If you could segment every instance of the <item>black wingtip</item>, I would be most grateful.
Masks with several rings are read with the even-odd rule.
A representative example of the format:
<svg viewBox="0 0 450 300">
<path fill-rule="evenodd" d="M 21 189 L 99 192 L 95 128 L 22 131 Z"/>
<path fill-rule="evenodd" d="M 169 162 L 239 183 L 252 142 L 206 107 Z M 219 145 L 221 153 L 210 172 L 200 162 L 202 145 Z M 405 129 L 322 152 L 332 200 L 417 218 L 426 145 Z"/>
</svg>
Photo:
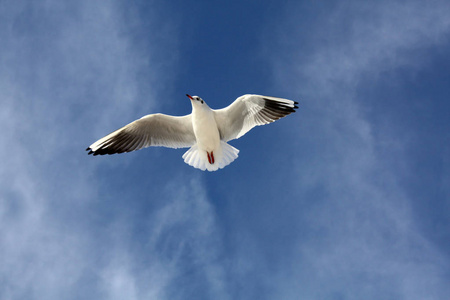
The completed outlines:
<svg viewBox="0 0 450 300">
<path fill-rule="evenodd" d="M 88 149 L 87 147 L 85 151 L 89 151 L 88 154 L 89 155 L 95 152 L 93 151 L 92 150 L 89 146 Z"/>
</svg>

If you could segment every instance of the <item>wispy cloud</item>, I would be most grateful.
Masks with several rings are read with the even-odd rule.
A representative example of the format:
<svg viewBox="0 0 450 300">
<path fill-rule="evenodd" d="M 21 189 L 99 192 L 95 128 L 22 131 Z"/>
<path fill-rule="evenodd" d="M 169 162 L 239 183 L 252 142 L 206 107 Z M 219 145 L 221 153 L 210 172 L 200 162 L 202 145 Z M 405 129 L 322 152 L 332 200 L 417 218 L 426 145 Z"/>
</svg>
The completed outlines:
<svg viewBox="0 0 450 300">
<path fill-rule="evenodd" d="M 164 78 L 160 59 L 167 53 L 157 50 L 137 47 L 128 33 L 136 22 L 125 22 L 124 17 L 132 17 L 133 12 L 112 1 L 98 5 L 93 1 L 29 3 L 7 1 L 2 3 L 0 34 L 2 45 L 0 52 L 0 97 L 2 104 L 0 124 L 2 166 L 0 170 L 0 299 L 78 299 L 82 298 L 159 299 L 172 296 L 167 288 L 177 284 L 177 277 L 195 266 L 205 279 L 206 294 L 223 294 L 221 267 L 217 260 L 214 211 L 207 202 L 201 183 L 179 179 L 176 187 L 167 187 L 166 204 L 147 217 L 151 220 L 142 226 L 146 246 L 133 244 L 126 229 L 136 230 L 138 222 L 129 218 L 125 212 L 112 220 L 108 220 L 108 200 L 103 197 L 95 175 L 95 162 L 85 158 L 84 148 L 95 138 L 118 125 L 111 120 L 127 120 L 138 111 L 139 98 L 145 94 L 147 107 L 154 104 L 147 100 L 160 91 L 137 77 L 144 74 L 149 81 Z M 166 37 L 156 35 L 148 37 L 163 50 Z M 186 266 L 180 256 L 188 256 L 190 262 Z M 153 62 L 151 75 L 146 71 Z M 102 209 L 93 211 L 103 201 Z M 176 51 L 170 51 L 170 62 Z M 167 45 L 173 45 L 171 40 L 167 40 Z M 138 251 L 141 256 L 133 256 Z"/>
<path fill-rule="evenodd" d="M 193 178 L 188 185 L 182 185 L 171 183 L 164 187 L 167 203 L 149 215 L 145 223 L 140 226 L 139 243 L 134 242 L 130 232 L 135 232 L 137 225 L 133 218 L 129 218 L 115 222 L 109 231 L 112 242 L 110 252 L 112 258 L 105 269 L 101 272 L 105 289 L 108 293 L 109 298 L 126 299 L 183 299 L 191 297 L 222 299 L 228 299 L 226 288 L 225 276 L 222 259 L 220 233 L 217 227 L 214 211 L 206 196 L 201 179 Z"/>
<path fill-rule="evenodd" d="M 300 201 L 308 206 L 308 211 L 300 214 L 307 219 L 308 230 L 314 237 L 303 238 L 297 242 L 298 255 L 292 257 L 295 263 L 291 271 L 284 274 L 280 282 L 287 283 L 280 288 L 288 299 L 303 294 L 306 298 L 385 299 L 443 299 L 449 292 L 443 267 L 449 265 L 448 260 L 427 238 L 417 225 L 408 196 L 399 181 L 400 172 L 390 165 L 383 147 L 389 147 L 390 141 L 397 141 L 397 151 L 405 151 L 401 138 L 387 128 L 375 128 L 365 114 L 364 86 L 379 79 L 382 74 L 401 67 L 416 71 L 428 62 L 421 55 L 425 49 L 440 46 L 450 31 L 449 6 L 444 0 L 431 3 L 413 2 L 381 2 L 364 4 L 347 1 L 339 4 L 314 20 L 289 29 L 285 25 L 292 25 L 299 21 L 299 16 L 314 12 L 301 7 L 290 7 L 286 24 L 282 24 L 277 32 L 286 39 L 280 42 L 290 51 L 280 51 L 274 59 L 278 82 L 287 92 L 295 86 L 303 97 L 300 122 L 305 130 L 300 137 L 310 148 L 303 150 L 296 163 L 297 192 Z M 317 197 L 309 198 L 312 193 Z"/>
<path fill-rule="evenodd" d="M 289 5 L 283 22 L 271 23 L 271 36 L 264 35 L 270 59 L 274 64 L 276 87 L 287 95 L 301 96 L 299 113 L 284 122 L 299 122 L 299 139 L 292 142 L 282 174 L 271 174 L 270 186 L 262 188 L 242 175 L 234 177 L 232 169 L 207 177 L 193 176 L 194 170 L 182 169 L 178 175 L 165 180 L 167 174 L 133 173 L 113 166 L 119 161 L 133 161 L 133 155 L 91 159 L 82 150 L 95 139 L 140 115 L 141 110 L 158 106 L 151 100 L 167 82 L 177 38 L 161 11 L 150 9 L 142 15 L 131 5 L 110 1 L 39 2 L 2 1 L 0 13 L 0 102 L 1 167 L 0 172 L 0 299 L 180 299 L 185 298 L 216 299 L 240 298 L 319 299 L 444 299 L 450 292 L 447 286 L 449 260 L 419 226 L 411 200 L 399 180 L 403 171 L 389 163 L 406 151 L 404 140 L 388 127 L 378 127 L 367 115 L 363 94 L 365 85 L 400 67 L 411 71 L 420 70 L 428 61 L 422 54 L 430 48 L 436 49 L 445 41 L 449 31 L 449 5 L 444 1 L 404 3 L 400 1 L 369 4 L 347 1 L 329 7 Z M 219 204 L 209 195 L 219 195 L 224 202 Z M 121 191 L 124 182 L 134 185 Z M 149 42 L 137 42 L 143 35 Z M 143 16 L 151 21 L 141 24 Z"/>
</svg>

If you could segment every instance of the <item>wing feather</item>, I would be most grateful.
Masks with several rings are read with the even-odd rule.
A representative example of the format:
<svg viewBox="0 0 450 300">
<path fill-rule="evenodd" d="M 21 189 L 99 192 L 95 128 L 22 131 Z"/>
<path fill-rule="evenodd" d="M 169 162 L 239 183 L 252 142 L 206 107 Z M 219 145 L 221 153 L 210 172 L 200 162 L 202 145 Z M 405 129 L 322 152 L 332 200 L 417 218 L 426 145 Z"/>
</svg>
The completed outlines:
<svg viewBox="0 0 450 300">
<path fill-rule="evenodd" d="M 273 122 L 290 114 L 295 112 L 298 102 L 286 99 L 274 97 L 258 95 L 243 95 L 235 100 L 232 104 L 225 108 L 214 111 L 220 134 L 222 140 L 227 141 L 238 138 L 242 136 L 254 127 L 267 124 Z"/>
<path fill-rule="evenodd" d="M 192 126 L 191 115 L 178 117 L 161 114 L 152 114 L 143 117 L 111 133 L 95 142 L 87 148 L 88 154 L 99 155 L 111 154 L 129 152 L 152 146 L 162 146 L 172 148 L 179 148 L 190 147 L 195 144 L 196 140 Z"/>
</svg>

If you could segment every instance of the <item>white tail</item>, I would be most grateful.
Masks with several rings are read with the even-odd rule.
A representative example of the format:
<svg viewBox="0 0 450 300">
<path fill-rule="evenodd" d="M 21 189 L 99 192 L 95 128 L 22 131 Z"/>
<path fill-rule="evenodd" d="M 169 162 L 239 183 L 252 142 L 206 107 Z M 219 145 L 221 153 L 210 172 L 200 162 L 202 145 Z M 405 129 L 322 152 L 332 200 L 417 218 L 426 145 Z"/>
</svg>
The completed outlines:
<svg viewBox="0 0 450 300">
<path fill-rule="evenodd" d="M 219 148 L 213 151 L 214 159 L 214 163 L 211 164 L 209 161 L 207 151 L 199 149 L 197 144 L 191 147 L 183 156 L 184 162 L 194 167 L 202 170 L 215 171 L 219 169 L 223 168 L 228 165 L 235 160 L 238 156 L 239 150 L 230 145 L 225 142 L 221 141 Z"/>
</svg>

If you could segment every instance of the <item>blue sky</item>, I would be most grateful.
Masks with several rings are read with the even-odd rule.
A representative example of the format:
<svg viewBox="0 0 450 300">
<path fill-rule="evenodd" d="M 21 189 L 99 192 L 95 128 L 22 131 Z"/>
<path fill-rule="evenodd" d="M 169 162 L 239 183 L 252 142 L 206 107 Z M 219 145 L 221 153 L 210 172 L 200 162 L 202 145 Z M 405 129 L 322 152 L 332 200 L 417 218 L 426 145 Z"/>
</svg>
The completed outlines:
<svg viewBox="0 0 450 300">
<path fill-rule="evenodd" d="M 7 1 L 0 2 L 0 142 L 0 299 L 413 299 L 447 299 L 450 292 L 450 84 L 450 4 L 446 1 L 291 1 L 246 1 L 230 5 L 229 1 Z M 151 148 L 127 154 L 103 157 L 88 156 L 84 149 L 98 138 L 146 114 L 160 112 L 176 115 L 189 114 L 192 108 L 185 94 L 199 95 L 213 108 L 222 108 L 242 94 L 253 93 L 289 98 L 299 102 L 299 112 L 270 125 L 253 129 L 243 138 L 230 143 L 241 151 L 237 160 L 219 172 L 203 172 L 186 165 L 181 158 L 186 149 Z"/>
</svg>

